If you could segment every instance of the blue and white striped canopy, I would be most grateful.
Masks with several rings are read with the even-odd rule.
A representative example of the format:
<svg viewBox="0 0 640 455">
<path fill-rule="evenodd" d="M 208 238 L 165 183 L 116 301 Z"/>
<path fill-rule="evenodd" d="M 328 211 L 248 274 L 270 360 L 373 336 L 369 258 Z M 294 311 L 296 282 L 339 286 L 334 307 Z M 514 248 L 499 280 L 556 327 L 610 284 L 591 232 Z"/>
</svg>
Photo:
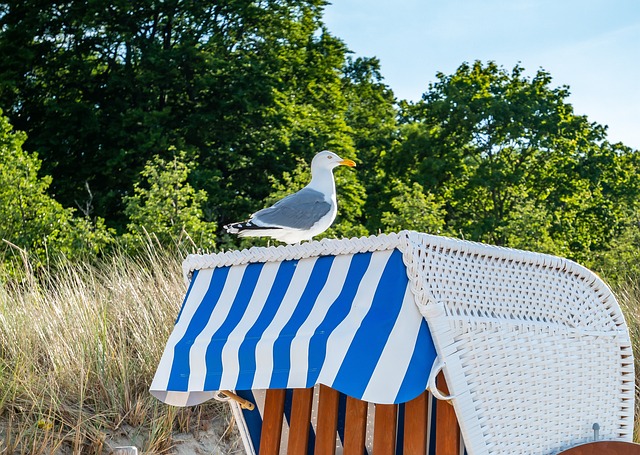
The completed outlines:
<svg viewBox="0 0 640 455">
<path fill-rule="evenodd" d="M 208 268 L 195 271 L 180 313 L 161 360 L 151 387 L 151 394 L 171 405 L 194 405 L 212 398 L 217 390 L 240 390 L 278 388 L 303 388 L 322 383 L 351 396 L 376 403 L 403 403 L 415 397 L 425 390 L 429 373 L 436 354 L 426 323 L 414 303 L 401 253 L 398 249 L 270 262 L 253 262 L 248 264 Z"/>
</svg>

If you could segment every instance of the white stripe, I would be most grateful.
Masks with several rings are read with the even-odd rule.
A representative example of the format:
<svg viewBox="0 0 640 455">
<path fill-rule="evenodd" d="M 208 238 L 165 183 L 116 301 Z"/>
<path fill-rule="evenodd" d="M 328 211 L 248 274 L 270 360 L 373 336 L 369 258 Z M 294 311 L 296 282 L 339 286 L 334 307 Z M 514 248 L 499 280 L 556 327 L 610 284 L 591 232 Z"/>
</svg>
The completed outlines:
<svg viewBox="0 0 640 455">
<path fill-rule="evenodd" d="M 407 285 L 400 312 L 374 371 L 361 399 L 365 401 L 373 401 L 385 403 L 393 403 L 401 386 L 410 363 L 423 319 L 413 300 L 413 295 Z"/>
<path fill-rule="evenodd" d="M 349 313 L 345 318 L 328 337 L 326 351 L 326 357 L 320 373 L 317 382 L 328 385 L 332 385 L 339 370 L 346 354 L 357 331 L 370 308 L 379 282 L 385 267 L 393 250 L 372 253 L 371 261 L 361 281 Z"/>
<path fill-rule="evenodd" d="M 291 282 L 273 319 L 262 335 L 256 346 L 256 372 L 252 388 L 255 389 L 267 388 L 269 387 L 273 369 L 273 346 L 281 331 L 293 314 L 307 285 L 317 258 L 312 258 L 299 261 L 295 269 Z"/>
<path fill-rule="evenodd" d="M 204 387 L 207 369 L 206 362 L 206 354 L 211 338 L 225 321 L 229 313 L 247 267 L 247 265 L 231 266 L 226 281 L 218 302 L 211 313 L 207 324 L 202 331 L 196 338 L 189 354 L 190 373 L 188 391 L 203 391 Z"/>
<path fill-rule="evenodd" d="M 308 367 L 309 343 L 311 337 L 324 318 L 329 309 L 342 290 L 353 255 L 341 255 L 334 258 L 325 284 L 319 293 L 314 306 L 307 318 L 300 327 L 292 341 L 290 349 L 290 370 L 287 388 L 295 388 L 306 387 Z"/>
<path fill-rule="evenodd" d="M 271 289 L 280 265 L 277 261 L 264 264 L 257 281 L 255 290 L 248 304 L 246 311 L 237 325 L 229 335 L 227 341 L 222 350 L 222 364 L 224 365 L 220 388 L 223 389 L 236 389 L 237 382 L 240 369 L 238 353 L 241 345 L 244 340 L 247 333 L 255 323 L 259 316 L 265 303 Z"/>
<path fill-rule="evenodd" d="M 214 269 L 205 269 L 198 272 L 196 279 L 197 283 L 193 283 L 192 288 L 183 306 L 182 313 L 170 336 L 152 382 L 151 390 L 167 390 L 169 380 L 174 357 L 174 349 L 176 344 L 182 339 L 188 328 L 189 324 L 201 301 L 209 288 Z"/>
</svg>

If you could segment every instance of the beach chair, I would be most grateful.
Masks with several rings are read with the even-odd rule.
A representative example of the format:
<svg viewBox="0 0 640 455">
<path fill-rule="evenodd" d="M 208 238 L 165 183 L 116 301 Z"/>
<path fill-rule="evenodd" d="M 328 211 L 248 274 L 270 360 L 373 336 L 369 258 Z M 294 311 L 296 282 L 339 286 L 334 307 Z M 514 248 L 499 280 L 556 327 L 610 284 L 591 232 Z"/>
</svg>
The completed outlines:
<svg viewBox="0 0 640 455">
<path fill-rule="evenodd" d="M 589 455 L 588 450 L 617 450 L 603 454 L 638 455 L 638 446 L 632 444 L 634 409 L 634 374 L 632 348 L 624 318 L 610 289 L 592 272 L 567 259 L 407 231 L 394 234 L 227 252 L 211 255 L 190 255 L 183 264 L 189 288 L 151 387 L 151 393 L 166 404 L 190 406 L 215 398 L 230 401 L 246 453 L 273 454 L 434 454 L 438 455 L 545 454 Z"/>
</svg>

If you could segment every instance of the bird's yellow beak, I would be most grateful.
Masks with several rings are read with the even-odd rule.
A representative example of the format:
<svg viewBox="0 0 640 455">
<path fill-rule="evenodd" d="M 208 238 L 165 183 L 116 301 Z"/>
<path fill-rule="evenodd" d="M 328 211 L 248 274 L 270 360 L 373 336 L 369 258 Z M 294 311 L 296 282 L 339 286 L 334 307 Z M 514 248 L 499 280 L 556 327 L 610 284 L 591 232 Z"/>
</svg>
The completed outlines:
<svg viewBox="0 0 640 455">
<path fill-rule="evenodd" d="M 356 165 L 357 164 L 353 161 L 349 159 L 344 159 L 338 163 L 341 165 L 343 165 L 351 167 L 355 167 Z"/>
</svg>

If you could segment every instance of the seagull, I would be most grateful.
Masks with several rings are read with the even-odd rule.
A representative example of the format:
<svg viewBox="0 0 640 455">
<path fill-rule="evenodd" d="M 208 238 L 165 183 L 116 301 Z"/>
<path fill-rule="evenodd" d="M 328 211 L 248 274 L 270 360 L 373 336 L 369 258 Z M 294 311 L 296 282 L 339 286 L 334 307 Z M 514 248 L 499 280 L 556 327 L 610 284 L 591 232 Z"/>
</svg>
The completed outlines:
<svg viewBox="0 0 640 455">
<path fill-rule="evenodd" d="M 341 165 L 352 167 L 356 166 L 355 162 L 349 159 L 343 159 L 333 152 L 325 150 L 316 154 L 311 163 L 311 180 L 309 184 L 299 191 L 289 195 L 274 204 L 255 213 L 247 221 L 232 223 L 224 226 L 225 230 L 240 237 L 269 237 L 290 244 L 299 243 L 304 240 L 309 240 L 327 230 L 335 219 L 337 212 L 336 189 L 332 170 Z"/>
</svg>

